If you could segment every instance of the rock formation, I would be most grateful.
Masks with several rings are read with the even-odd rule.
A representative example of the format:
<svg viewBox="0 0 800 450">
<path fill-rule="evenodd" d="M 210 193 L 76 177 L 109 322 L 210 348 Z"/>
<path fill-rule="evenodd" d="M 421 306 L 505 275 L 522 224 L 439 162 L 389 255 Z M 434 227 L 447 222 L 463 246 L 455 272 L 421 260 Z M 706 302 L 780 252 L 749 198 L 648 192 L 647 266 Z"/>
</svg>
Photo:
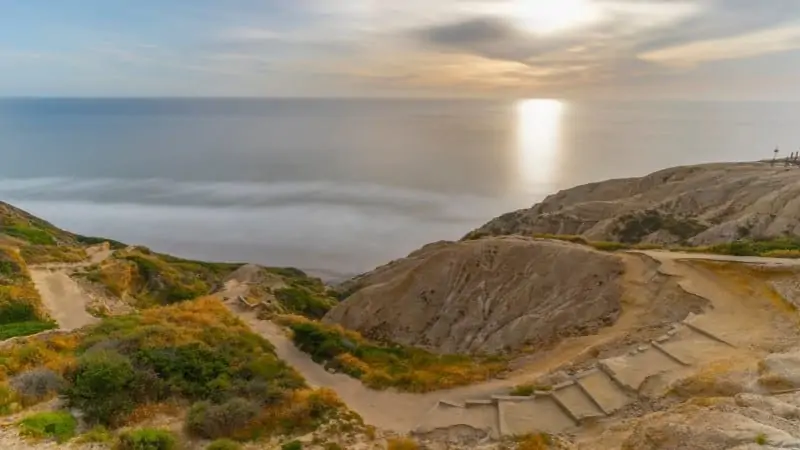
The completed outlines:
<svg viewBox="0 0 800 450">
<path fill-rule="evenodd" d="M 795 167 L 772 166 L 768 163 L 720 163 L 666 169 L 640 178 L 618 179 L 583 185 L 559 192 L 532 207 L 500 216 L 471 233 L 470 237 L 517 234 L 527 235 L 543 233 L 569 235 L 582 235 L 590 240 L 641 243 L 708 245 L 743 238 L 769 238 L 800 235 L 800 171 Z"/>
</svg>

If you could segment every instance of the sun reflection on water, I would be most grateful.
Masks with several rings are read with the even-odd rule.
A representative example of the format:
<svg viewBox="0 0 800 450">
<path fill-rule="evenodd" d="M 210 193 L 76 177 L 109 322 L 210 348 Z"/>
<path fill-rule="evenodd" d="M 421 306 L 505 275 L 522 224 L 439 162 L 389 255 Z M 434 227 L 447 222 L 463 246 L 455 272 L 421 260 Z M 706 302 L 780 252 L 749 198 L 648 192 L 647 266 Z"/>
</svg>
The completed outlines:
<svg viewBox="0 0 800 450">
<path fill-rule="evenodd" d="M 517 105 L 518 166 L 520 184 L 525 191 L 540 191 L 550 188 L 555 179 L 557 164 L 561 147 L 561 131 L 565 105 L 562 101 L 547 99 L 529 99 L 519 101 Z"/>
</svg>

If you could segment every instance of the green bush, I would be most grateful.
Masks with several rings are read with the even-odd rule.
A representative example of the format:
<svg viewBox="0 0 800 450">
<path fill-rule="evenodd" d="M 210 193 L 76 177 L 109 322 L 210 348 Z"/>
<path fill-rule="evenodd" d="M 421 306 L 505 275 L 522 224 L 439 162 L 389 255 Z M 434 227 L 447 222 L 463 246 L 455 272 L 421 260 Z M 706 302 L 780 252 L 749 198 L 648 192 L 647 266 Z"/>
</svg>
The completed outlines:
<svg viewBox="0 0 800 450">
<path fill-rule="evenodd" d="M 20 423 L 21 434 L 37 438 L 49 437 L 54 439 L 60 443 L 66 442 L 74 436 L 77 425 L 77 421 L 70 413 L 62 411 L 54 412 L 43 412 L 31 415 L 23 419 Z"/>
<path fill-rule="evenodd" d="M 105 425 L 112 425 L 116 423 L 125 415 L 131 412 L 136 404 L 136 397 L 140 390 L 137 382 L 138 378 L 131 361 L 118 353 L 110 351 L 98 351 L 85 354 L 79 359 L 76 367 L 66 373 L 66 378 L 69 384 L 64 393 L 69 406 L 78 408 L 83 412 L 87 421 L 91 423 L 99 423 Z"/>
<path fill-rule="evenodd" d="M 36 321 L 40 318 L 37 315 L 35 308 L 31 303 L 16 300 L 12 300 L 4 303 L 0 303 L 0 325 L 12 324 L 22 322 Z"/>
<path fill-rule="evenodd" d="M 241 445 L 234 441 L 227 439 L 217 439 L 206 447 L 206 450 L 241 450 Z"/>
<path fill-rule="evenodd" d="M 281 450 L 302 450 L 303 448 L 303 444 L 299 441 L 295 440 L 284 444 L 282 445 Z"/>
<path fill-rule="evenodd" d="M 171 393 L 192 399 L 210 398 L 219 386 L 213 382 L 227 374 L 232 361 L 222 352 L 215 351 L 197 344 L 192 344 L 186 346 L 146 349 L 142 349 L 132 356 L 137 365 L 147 367 L 153 370 L 158 377 L 169 384 Z"/>
<path fill-rule="evenodd" d="M 293 339 L 298 348 L 312 356 L 313 361 L 320 362 L 330 360 L 343 353 L 347 353 L 348 349 L 342 341 L 342 337 L 336 333 L 325 329 L 310 322 L 292 324 L 291 329 L 293 332 Z"/>
<path fill-rule="evenodd" d="M 211 439 L 234 437 L 236 433 L 249 425 L 258 416 L 260 409 L 258 405 L 248 400 L 240 398 L 234 398 L 222 404 L 216 405 L 205 401 L 194 404 L 187 415 L 187 431 L 196 436 Z"/>
<path fill-rule="evenodd" d="M 0 275 L 7 277 L 11 277 L 16 276 L 22 273 L 22 271 L 18 264 L 13 261 L 7 260 L 0 260 Z"/>
<path fill-rule="evenodd" d="M 166 430 L 148 428 L 126 431 L 121 434 L 114 450 L 173 450 L 177 448 L 178 444 L 177 440 L 173 434 Z"/>
<path fill-rule="evenodd" d="M 318 319 L 322 318 L 333 306 L 333 301 L 326 297 L 321 297 L 316 295 L 308 290 L 296 287 L 282 288 L 275 291 L 275 297 L 287 311 L 308 317 Z"/>
</svg>

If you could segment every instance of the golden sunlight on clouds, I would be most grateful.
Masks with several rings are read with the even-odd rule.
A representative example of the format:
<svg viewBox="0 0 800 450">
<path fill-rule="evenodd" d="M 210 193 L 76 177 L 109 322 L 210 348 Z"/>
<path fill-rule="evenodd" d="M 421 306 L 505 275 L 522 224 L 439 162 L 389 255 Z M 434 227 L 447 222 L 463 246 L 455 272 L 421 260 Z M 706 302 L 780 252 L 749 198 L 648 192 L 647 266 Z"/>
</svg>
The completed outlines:
<svg viewBox="0 0 800 450">
<path fill-rule="evenodd" d="M 690 67 L 705 62 L 747 58 L 765 54 L 787 51 L 800 48 L 800 25 L 791 26 L 778 28 L 719 39 L 699 41 L 652 51 L 639 55 L 640 59 L 651 62 L 674 66 L 686 66 Z"/>
<path fill-rule="evenodd" d="M 546 80 L 558 77 L 566 69 L 562 67 L 556 68 L 545 65 L 534 66 L 512 61 L 496 60 L 468 54 L 428 53 L 394 54 L 390 57 L 381 60 L 371 59 L 353 67 L 341 67 L 337 72 L 343 75 L 354 76 L 383 85 L 392 83 L 402 86 L 436 90 L 449 89 L 454 93 L 467 94 L 525 93 L 547 85 Z M 326 70 L 330 71 L 330 66 L 326 66 Z"/>
</svg>

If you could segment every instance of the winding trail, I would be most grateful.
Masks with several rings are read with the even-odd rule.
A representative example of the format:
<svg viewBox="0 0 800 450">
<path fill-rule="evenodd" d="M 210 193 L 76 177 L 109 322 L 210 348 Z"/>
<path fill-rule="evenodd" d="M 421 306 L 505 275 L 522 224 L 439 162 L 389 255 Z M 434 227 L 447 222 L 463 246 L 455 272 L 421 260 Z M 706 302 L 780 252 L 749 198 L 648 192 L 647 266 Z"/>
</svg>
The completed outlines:
<svg viewBox="0 0 800 450">
<path fill-rule="evenodd" d="M 102 262 L 111 255 L 112 251 L 106 246 L 95 246 L 87 249 L 89 260 L 79 263 L 60 263 L 31 266 L 29 270 L 31 278 L 40 295 L 43 305 L 49 314 L 58 324 L 60 330 L 68 331 L 80 328 L 100 321 L 86 311 L 89 300 L 87 295 L 69 275 L 74 270 Z"/>
<path fill-rule="evenodd" d="M 673 324 L 672 331 L 658 342 L 640 343 L 628 354 L 602 361 L 596 366 L 574 376 L 571 381 L 549 393 L 542 393 L 526 399 L 503 397 L 512 387 L 535 379 L 578 357 L 590 346 L 622 337 L 635 326 L 635 314 L 642 311 L 625 311 L 617 324 L 602 330 L 597 335 L 567 339 L 534 363 L 508 377 L 454 389 L 421 394 L 371 390 L 347 375 L 329 372 L 295 347 L 283 329 L 272 322 L 258 319 L 255 312 L 232 300 L 226 302 L 227 306 L 256 332 L 272 342 L 279 357 L 300 372 L 312 386 L 330 388 L 354 411 L 360 414 L 367 423 L 383 429 L 399 432 L 445 430 L 459 426 L 484 429 L 494 437 L 540 431 L 557 432 L 577 429 L 584 419 L 612 419 L 615 411 L 674 379 L 688 376 L 716 360 L 734 357 L 752 358 L 755 353 L 747 347 L 773 338 L 778 331 L 771 326 L 776 313 L 761 299 L 748 299 L 726 288 L 712 275 L 682 261 L 701 260 L 790 267 L 800 266 L 800 260 L 666 252 L 662 251 L 638 251 L 629 253 L 644 255 L 658 262 L 660 273 L 680 278 L 679 283 L 684 290 L 707 299 L 714 306 L 706 314 L 691 316 L 682 323 Z M 647 309 L 646 300 L 630 309 Z M 233 285 L 233 292 L 241 295 L 243 286 Z M 628 263 L 639 258 L 622 254 Z"/>
<path fill-rule="evenodd" d="M 659 263 L 659 272 L 679 279 L 680 286 L 686 291 L 706 299 L 714 306 L 705 313 L 674 324 L 670 333 L 650 343 L 637 343 L 627 354 L 599 361 L 597 365 L 573 376 L 570 381 L 548 393 L 540 393 L 528 398 L 512 398 L 504 396 L 512 387 L 534 380 L 585 355 L 587 349 L 623 338 L 637 326 L 637 318 L 649 308 L 646 297 L 624 306 L 619 321 L 594 335 L 567 339 L 505 378 L 453 389 L 421 394 L 371 390 L 355 379 L 343 374 L 329 372 L 295 347 L 283 328 L 269 321 L 258 319 L 255 311 L 240 304 L 236 297 L 246 294 L 248 286 L 232 281 L 219 293 L 228 308 L 256 332 L 274 344 L 278 356 L 295 369 L 313 386 L 331 389 L 369 424 L 387 430 L 401 432 L 444 430 L 460 426 L 483 430 L 495 437 L 539 431 L 557 432 L 578 430 L 585 419 L 616 420 L 614 415 L 617 410 L 657 390 L 670 380 L 688 376 L 720 358 L 753 357 L 762 343 L 788 337 L 776 326 L 778 314 L 764 299 L 751 297 L 729 287 L 710 271 L 685 262 L 699 260 L 800 268 L 800 260 L 648 251 L 638 251 L 620 254 L 627 264 L 626 277 L 639 279 L 643 255 Z M 44 305 L 62 330 L 74 330 L 98 321 L 85 311 L 89 297 L 69 275 L 76 269 L 101 262 L 112 254 L 107 247 L 89 249 L 89 261 L 73 264 L 56 264 L 30 267 L 30 272 Z"/>
</svg>

